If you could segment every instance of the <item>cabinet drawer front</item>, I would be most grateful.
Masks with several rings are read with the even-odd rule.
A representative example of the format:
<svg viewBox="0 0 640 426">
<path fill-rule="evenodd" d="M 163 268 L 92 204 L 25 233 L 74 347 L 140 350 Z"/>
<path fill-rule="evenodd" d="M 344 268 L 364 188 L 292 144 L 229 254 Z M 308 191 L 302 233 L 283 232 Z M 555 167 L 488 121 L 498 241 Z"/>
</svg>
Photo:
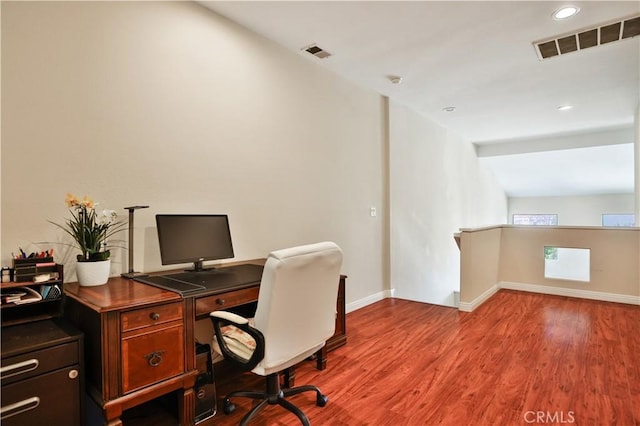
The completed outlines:
<svg viewBox="0 0 640 426">
<path fill-rule="evenodd" d="M 68 343 L 7 358 L 2 360 L 2 366 L 0 369 L 0 378 L 3 384 L 11 383 L 48 372 L 71 365 L 79 363 L 79 350 L 77 341 Z"/>
<path fill-rule="evenodd" d="M 134 310 L 122 313 L 121 316 L 121 327 L 123 332 L 153 325 L 160 324 L 182 319 L 183 311 L 182 302 L 173 303 L 153 306 Z"/>
<path fill-rule="evenodd" d="M 244 289 L 196 299 L 196 316 L 203 316 L 207 315 L 211 312 L 218 310 L 222 310 L 252 302 L 257 301 L 259 292 L 259 287 L 252 287 L 250 288 Z"/>
<path fill-rule="evenodd" d="M 147 333 L 140 333 L 132 337 L 124 338 L 122 342 L 122 394 L 127 393 L 145 386 L 173 377 L 182 373 L 184 369 L 184 352 L 183 327 L 181 322 L 176 324 L 169 324 L 166 328 Z"/>
<path fill-rule="evenodd" d="M 51 425 L 80 425 L 82 416 L 80 387 L 79 365 L 74 365 L 46 374 L 9 384 L 2 384 L 2 414 L 0 419 L 2 426 Z"/>
</svg>

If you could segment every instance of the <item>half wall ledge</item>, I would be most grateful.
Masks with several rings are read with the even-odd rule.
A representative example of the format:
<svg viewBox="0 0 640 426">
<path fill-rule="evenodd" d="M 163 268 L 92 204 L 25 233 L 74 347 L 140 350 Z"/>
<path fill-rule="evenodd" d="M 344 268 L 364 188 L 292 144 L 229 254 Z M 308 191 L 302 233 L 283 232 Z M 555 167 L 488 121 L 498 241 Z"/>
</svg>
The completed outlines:
<svg viewBox="0 0 640 426">
<path fill-rule="evenodd" d="M 498 225 L 479 228 L 462 228 L 454 237 L 461 253 L 460 270 L 460 311 L 471 312 L 502 288 L 508 289 L 629 304 L 640 305 L 640 228 L 583 227 L 579 226 L 535 226 Z M 545 278 L 545 246 L 590 249 L 589 282 Z"/>
</svg>

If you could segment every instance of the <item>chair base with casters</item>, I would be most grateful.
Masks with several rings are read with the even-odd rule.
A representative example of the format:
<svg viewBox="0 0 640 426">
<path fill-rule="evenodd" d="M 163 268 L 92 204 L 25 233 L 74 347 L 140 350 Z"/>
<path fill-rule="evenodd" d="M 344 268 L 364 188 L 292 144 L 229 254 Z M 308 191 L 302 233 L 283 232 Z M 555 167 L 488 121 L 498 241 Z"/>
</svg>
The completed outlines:
<svg viewBox="0 0 640 426">
<path fill-rule="evenodd" d="M 304 392 L 316 392 L 316 406 L 323 407 L 328 403 L 328 397 L 322 394 L 320 390 L 315 386 L 311 385 L 307 385 L 284 389 L 280 388 L 279 373 L 273 373 L 266 376 L 266 392 L 250 391 L 236 391 L 232 392 L 225 397 L 223 401 L 223 410 L 225 414 L 230 414 L 235 410 L 236 406 L 230 400 L 230 398 L 237 397 L 244 397 L 262 400 L 249 411 L 241 420 L 240 425 L 244 426 L 262 409 L 267 405 L 279 405 L 290 411 L 299 418 L 303 425 L 307 426 L 311 425 L 307 417 L 300 409 L 284 398 Z"/>
</svg>

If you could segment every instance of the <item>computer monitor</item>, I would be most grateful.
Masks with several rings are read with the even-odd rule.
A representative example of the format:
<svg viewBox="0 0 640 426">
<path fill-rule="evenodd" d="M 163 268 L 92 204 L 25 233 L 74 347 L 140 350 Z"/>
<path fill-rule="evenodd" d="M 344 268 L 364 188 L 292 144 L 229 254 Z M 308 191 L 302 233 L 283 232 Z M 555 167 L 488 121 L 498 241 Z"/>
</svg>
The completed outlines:
<svg viewBox="0 0 640 426">
<path fill-rule="evenodd" d="M 157 214 L 156 219 L 161 259 L 162 265 L 167 265 L 194 262 L 193 271 L 204 271 L 203 261 L 233 258 L 234 254 L 227 215 L 219 214 Z"/>
</svg>

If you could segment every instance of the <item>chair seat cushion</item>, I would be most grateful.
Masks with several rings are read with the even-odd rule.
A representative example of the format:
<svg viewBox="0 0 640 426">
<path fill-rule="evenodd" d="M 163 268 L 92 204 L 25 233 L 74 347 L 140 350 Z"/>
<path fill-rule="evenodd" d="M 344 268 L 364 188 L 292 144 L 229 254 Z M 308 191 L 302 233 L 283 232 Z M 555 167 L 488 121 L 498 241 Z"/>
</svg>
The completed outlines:
<svg viewBox="0 0 640 426">
<path fill-rule="evenodd" d="M 242 358 L 247 360 L 250 359 L 256 347 L 256 341 L 247 333 L 232 325 L 227 325 L 222 327 L 221 328 L 223 337 L 229 349 Z M 214 335 L 212 343 L 212 347 L 217 354 L 217 355 L 222 356 L 222 352 Z M 249 326 L 254 326 L 254 319 L 250 317 L 249 322 Z"/>
</svg>

